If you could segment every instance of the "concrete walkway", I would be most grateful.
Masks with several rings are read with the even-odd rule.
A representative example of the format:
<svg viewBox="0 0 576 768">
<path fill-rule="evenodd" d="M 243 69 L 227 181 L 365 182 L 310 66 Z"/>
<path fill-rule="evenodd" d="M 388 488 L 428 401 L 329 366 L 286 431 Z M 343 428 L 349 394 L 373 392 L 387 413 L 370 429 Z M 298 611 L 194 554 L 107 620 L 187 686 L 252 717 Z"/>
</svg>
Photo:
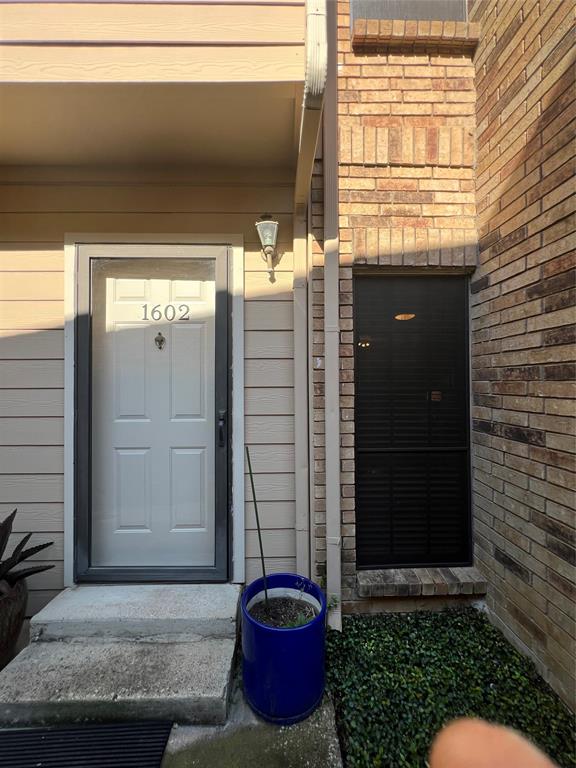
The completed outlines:
<svg viewBox="0 0 576 768">
<path fill-rule="evenodd" d="M 313 715 L 306 720 L 293 726 L 279 727 L 266 723 L 255 715 L 244 700 L 238 681 L 236 681 L 232 697 L 228 721 L 224 726 L 216 727 L 174 726 L 161 768 L 343 768 L 336 728 L 334 711 L 330 698 L 325 696 L 323 703 Z"/>
</svg>

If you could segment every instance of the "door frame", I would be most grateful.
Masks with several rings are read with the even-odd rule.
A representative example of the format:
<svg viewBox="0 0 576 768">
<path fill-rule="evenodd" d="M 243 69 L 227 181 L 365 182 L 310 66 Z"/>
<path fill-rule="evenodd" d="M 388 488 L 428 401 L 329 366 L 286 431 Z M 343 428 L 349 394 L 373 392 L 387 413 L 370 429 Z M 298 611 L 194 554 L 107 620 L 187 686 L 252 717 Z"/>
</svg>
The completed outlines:
<svg viewBox="0 0 576 768">
<path fill-rule="evenodd" d="M 244 313 L 244 252 L 242 236 L 218 235 L 98 234 L 70 233 L 65 238 L 65 328 L 64 337 L 65 353 L 64 433 L 64 586 L 80 582 L 117 583 L 126 582 L 184 582 L 231 581 L 240 583 L 244 581 L 244 375 L 243 357 Z M 79 537 L 86 534 L 87 514 L 86 506 L 82 504 L 77 485 L 78 465 L 77 404 L 80 388 L 91 383 L 78 381 L 78 367 L 79 311 L 81 307 L 78 288 L 79 268 L 82 260 L 81 247 L 96 245 L 116 245 L 113 256 L 124 257 L 129 255 L 127 246 L 168 246 L 166 257 L 190 256 L 182 250 L 179 255 L 177 246 L 224 246 L 228 252 L 227 280 L 228 286 L 227 328 L 228 334 L 228 464 L 226 538 L 223 544 L 226 550 L 225 562 L 218 563 L 219 569 L 164 569 L 146 568 L 140 569 L 86 568 L 86 558 L 78 547 Z M 80 430 L 80 439 L 87 440 Z"/>
</svg>

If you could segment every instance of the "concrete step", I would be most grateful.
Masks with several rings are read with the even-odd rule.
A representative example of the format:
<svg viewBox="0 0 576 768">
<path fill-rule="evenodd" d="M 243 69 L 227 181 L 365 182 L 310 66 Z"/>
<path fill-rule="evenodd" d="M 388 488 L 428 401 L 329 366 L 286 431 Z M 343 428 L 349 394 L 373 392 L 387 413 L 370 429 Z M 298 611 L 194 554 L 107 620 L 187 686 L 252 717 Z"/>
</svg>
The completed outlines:
<svg viewBox="0 0 576 768">
<path fill-rule="evenodd" d="M 142 584 L 138 585 L 81 585 L 64 590 L 32 619 L 30 628 L 32 640 L 77 640 L 81 638 L 136 639 L 158 638 L 180 640 L 195 635 L 218 638 L 234 638 L 236 634 L 236 615 L 240 591 L 240 586 L 231 584 L 202 584 L 194 585 Z"/>
<path fill-rule="evenodd" d="M 235 640 L 230 638 L 201 638 L 190 642 L 151 642 L 83 640 L 79 642 L 34 642 L 20 653 L 0 674 L 0 723 L 4 725 L 27 725 L 96 720 L 114 721 L 137 719 L 169 719 L 179 723 L 212 725 L 224 723 L 226 719 L 235 645 Z"/>
</svg>

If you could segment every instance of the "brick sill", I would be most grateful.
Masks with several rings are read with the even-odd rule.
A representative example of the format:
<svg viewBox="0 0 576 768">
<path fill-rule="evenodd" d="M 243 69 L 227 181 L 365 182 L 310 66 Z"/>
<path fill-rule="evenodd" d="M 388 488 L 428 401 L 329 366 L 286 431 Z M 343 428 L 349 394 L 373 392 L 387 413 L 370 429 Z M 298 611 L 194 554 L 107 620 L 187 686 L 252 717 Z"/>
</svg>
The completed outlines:
<svg viewBox="0 0 576 768">
<path fill-rule="evenodd" d="M 486 594 L 487 588 L 486 579 L 476 567 L 462 567 L 460 568 L 420 568 L 412 569 L 406 568 L 359 571 L 356 576 L 358 595 L 362 597 L 419 597 L 460 596 L 464 595 L 481 597 Z"/>
<path fill-rule="evenodd" d="M 354 49 L 361 48 L 370 48 L 374 49 L 379 47 L 431 45 L 456 47 L 474 50 L 478 44 L 480 28 L 478 23 L 447 21 L 400 20 L 355 19 L 352 35 L 352 45 Z"/>
</svg>

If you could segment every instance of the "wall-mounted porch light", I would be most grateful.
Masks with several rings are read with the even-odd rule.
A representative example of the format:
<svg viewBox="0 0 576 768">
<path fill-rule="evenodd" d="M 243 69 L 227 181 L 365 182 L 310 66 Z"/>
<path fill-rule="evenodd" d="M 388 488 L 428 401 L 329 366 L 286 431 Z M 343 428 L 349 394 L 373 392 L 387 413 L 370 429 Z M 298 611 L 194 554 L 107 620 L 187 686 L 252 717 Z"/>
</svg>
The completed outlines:
<svg viewBox="0 0 576 768">
<path fill-rule="evenodd" d="M 261 244 L 264 260 L 266 261 L 271 282 L 275 282 L 274 269 L 280 259 L 276 253 L 276 245 L 279 222 L 273 220 L 270 215 L 264 214 L 255 224 Z"/>
</svg>

